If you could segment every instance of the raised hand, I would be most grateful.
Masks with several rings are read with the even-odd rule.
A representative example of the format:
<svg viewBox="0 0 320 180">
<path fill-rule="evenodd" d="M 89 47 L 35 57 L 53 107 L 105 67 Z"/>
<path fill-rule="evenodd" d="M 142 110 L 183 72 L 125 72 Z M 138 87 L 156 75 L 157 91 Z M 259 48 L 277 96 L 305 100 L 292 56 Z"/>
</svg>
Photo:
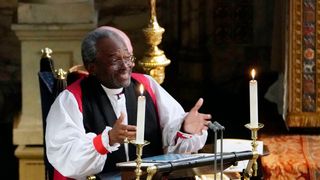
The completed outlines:
<svg viewBox="0 0 320 180">
<path fill-rule="evenodd" d="M 182 130 L 187 133 L 192 134 L 201 134 L 202 130 L 207 130 L 208 128 L 207 126 L 210 121 L 211 117 L 211 115 L 210 114 L 206 114 L 200 113 L 198 111 L 201 107 L 203 104 L 203 100 L 204 99 L 200 98 L 195 105 L 190 111 L 185 118 L 182 126 Z"/>
<path fill-rule="evenodd" d="M 109 144 L 112 145 L 116 143 L 124 143 L 124 141 L 127 137 L 128 140 L 132 140 L 135 139 L 136 133 L 136 126 L 130 125 L 124 125 L 123 122 L 125 116 L 122 112 L 120 115 L 120 116 L 115 122 L 112 129 L 109 132 Z"/>
</svg>

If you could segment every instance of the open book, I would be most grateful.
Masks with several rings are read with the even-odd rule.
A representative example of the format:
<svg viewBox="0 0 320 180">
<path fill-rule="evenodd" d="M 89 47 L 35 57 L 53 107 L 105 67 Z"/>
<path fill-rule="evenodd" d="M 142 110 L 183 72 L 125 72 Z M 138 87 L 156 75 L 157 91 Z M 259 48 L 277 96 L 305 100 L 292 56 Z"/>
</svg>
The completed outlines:
<svg viewBox="0 0 320 180">
<path fill-rule="evenodd" d="M 233 152 L 248 151 L 246 150 L 252 151 L 252 144 L 251 146 L 252 140 L 242 139 L 223 139 L 223 152 Z M 242 172 L 243 169 L 245 169 L 249 161 L 250 160 L 244 160 L 242 161 L 238 161 L 238 163 L 236 166 L 232 166 L 224 170 L 224 171 L 229 172 Z M 263 141 L 257 141 L 258 144 L 257 149 L 258 152 L 261 156 L 263 153 Z M 219 153 L 221 152 L 221 148 L 220 139 L 218 139 L 217 142 L 217 153 Z"/>
</svg>

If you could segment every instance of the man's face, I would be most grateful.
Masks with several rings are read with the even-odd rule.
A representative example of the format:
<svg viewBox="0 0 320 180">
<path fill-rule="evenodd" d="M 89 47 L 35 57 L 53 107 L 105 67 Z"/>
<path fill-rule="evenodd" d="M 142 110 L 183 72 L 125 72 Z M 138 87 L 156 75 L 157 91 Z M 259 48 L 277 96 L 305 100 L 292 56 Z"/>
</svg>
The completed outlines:
<svg viewBox="0 0 320 180">
<path fill-rule="evenodd" d="M 95 60 L 92 64 L 89 72 L 95 75 L 100 81 L 103 85 L 109 88 L 115 88 L 128 87 L 131 81 L 131 76 L 132 68 L 134 67 L 133 56 L 128 50 L 126 46 L 123 41 L 119 40 L 120 39 L 109 37 L 111 38 L 103 38 L 97 41 L 96 47 L 97 51 L 97 55 Z"/>
</svg>

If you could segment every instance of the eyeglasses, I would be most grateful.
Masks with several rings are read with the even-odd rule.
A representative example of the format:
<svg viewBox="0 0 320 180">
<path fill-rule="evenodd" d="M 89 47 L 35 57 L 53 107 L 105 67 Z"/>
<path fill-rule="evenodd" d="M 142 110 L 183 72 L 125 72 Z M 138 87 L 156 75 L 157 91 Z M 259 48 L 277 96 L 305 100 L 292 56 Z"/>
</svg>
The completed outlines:
<svg viewBox="0 0 320 180">
<path fill-rule="evenodd" d="M 135 56 L 131 55 L 129 56 L 125 56 L 122 58 L 116 57 L 118 58 L 112 58 L 110 64 L 111 66 L 120 67 L 123 63 L 127 65 L 128 65 L 128 66 L 133 64 L 136 58 Z"/>
<path fill-rule="evenodd" d="M 122 67 L 122 65 L 132 66 L 136 59 L 136 57 L 132 55 L 128 55 L 126 56 L 119 57 L 113 56 L 105 56 L 105 58 L 98 61 L 96 58 L 92 61 L 92 63 L 96 63 L 109 66 L 111 67 L 118 68 Z"/>
</svg>

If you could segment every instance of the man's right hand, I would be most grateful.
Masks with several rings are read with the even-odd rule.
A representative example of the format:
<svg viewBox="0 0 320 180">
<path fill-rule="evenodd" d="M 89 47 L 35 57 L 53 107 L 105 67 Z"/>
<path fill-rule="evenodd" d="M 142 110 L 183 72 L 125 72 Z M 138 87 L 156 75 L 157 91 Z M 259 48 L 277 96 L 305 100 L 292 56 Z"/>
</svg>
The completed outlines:
<svg viewBox="0 0 320 180">
<path fill-rule="evenodd" d="M 123 122 L 125 116 L 122 112 L 120 115 L 120 116 L 115 122 L 112 129 L 109 132 L 109 143 L 111 146 L 115 144 L 116 143 L 124 143 L 124 140 L 127 138 L 130 142 L 130 140 L 134 140 L 136 137 L 136 126 L 130 125 L 124 125 Z"/>
</svg>

